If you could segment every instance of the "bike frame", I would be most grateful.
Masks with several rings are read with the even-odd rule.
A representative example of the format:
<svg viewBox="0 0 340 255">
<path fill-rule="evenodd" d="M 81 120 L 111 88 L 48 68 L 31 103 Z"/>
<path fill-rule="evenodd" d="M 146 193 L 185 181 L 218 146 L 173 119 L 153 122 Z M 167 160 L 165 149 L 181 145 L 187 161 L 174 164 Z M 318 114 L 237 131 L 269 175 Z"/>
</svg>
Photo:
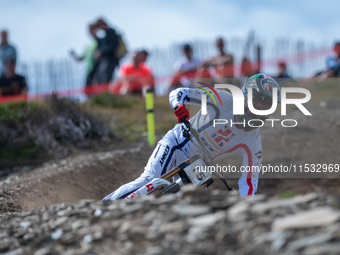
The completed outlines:
<svg viewBox="0 0 340 255">
<path fill-rule="evenodd" d="M 193 128 L 192 127 L 189 121 L 185 120 L 187 119 L 185 118 L 181 120 L 185 125 L 187 128 L 187 130 L 184 130 L 184 133 L 187 137 L 188 139 L 192 138 L 190 137 L 190 133 L 195 139 L 198 143 L 203 153 L 203 160 L 208 163 L 206 164 L 209 165 L 214 165 L 213 161 L 211 156 L 207 150 L 199 137 L 198 131 Z M 223 183 L 227 188 L 230 191 L 234 190 L 234 188 L 230 186 L 228 182 L 224 176 L 223 178 L 223 175 L 219 173 L 213 172 L 212 175 L 221 180 Z"/>
<path fill-rule="evenodd" d="M 149 183 L 145 185 L 125 198 L 125 200 L 134 198 L 136 196 L 155 194 L 156 196 L 162 194 L 175 193 L 179 192 L 181 186 L 191 183 L 198 186 L 209 187 L 214 181 L 213 176 L 221 180 L 227 188 L 230 191 L 234 190 L 228 183 L 226 179 L 219 173 L 212 173 L 208 172 L 208 174 L 198 171 L 198 174 L 193 168 L 193 166 L 212 166 L 214 165 L 213 160 L 201 141 L 198 132 L 193 128 L 189 122 L 184 119 L 183 122 L 187 129 L 183 128 L 183 132 L 185 137 L 191 140 L 191 134 L 199 145 L 201 149 L 203 158 L 198 155 L 193 156 L 184 161 L 180 164 L 161 176 L 160 178 L 155 178 Z M 175 181 L 171 183 L 169 180 L 176 176 L 177 174 L 180 178 Z M 194 164 L 191 166 L 189 165 Z"/>
</svg>

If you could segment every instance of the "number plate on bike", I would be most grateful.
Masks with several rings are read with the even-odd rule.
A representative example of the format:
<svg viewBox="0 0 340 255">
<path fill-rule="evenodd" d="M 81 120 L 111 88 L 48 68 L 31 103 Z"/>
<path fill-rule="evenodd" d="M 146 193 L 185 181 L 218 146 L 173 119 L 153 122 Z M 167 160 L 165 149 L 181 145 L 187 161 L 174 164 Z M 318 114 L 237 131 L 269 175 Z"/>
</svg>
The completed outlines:
<svg viewBox="0 0 340 255">
<path fill-rule="evenodd" d="M 213 177 L 212 176 L 211 173 L 207 170 L 208 168 L 201 158 L 197 157 L 198 158 L 194 157 L 196 158 L 189 163 L 191 164 L 184 168 L 184 170 L 190 179 L 193 184 L 199 186 L 203 184 Z"/>
</svg>

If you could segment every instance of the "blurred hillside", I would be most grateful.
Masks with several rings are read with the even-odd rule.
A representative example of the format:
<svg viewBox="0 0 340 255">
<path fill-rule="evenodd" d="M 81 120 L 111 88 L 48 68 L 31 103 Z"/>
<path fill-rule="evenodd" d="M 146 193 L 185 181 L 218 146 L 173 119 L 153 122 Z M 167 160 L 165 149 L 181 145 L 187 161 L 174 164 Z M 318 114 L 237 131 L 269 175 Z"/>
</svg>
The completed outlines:
<svg viewBox="0 0 340 255">
<path fill-rule="evenodd" d="M 146 112 L 144 99 L 138 97 L 134 98 L 118 97 L 107 93 L 103 93 L 84 103 L 65 98 L 59 98 L 55 95 L 40 101 L 7 103 L 0 105 L 0 170 L 11 171 L 11 167 L 40 163 L 53 159 L 63 158 L 69 155 L 82 151 L 95 151 L 124 146 L 146 137 Z M 167 98 L 155 98 L 155 106 L 156 134 L 160 137 L 176 123 Z"/>
</svg>

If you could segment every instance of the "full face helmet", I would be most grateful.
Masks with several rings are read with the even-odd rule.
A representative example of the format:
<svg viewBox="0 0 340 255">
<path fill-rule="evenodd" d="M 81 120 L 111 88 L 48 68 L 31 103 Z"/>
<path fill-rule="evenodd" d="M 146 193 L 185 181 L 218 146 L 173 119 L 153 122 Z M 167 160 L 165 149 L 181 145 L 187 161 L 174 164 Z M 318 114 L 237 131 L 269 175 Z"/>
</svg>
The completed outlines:
<svg viewBox="0 0 340 255">
<path fill-rule="evenodd" d="M 277 89 L 277 102 L 280 103 L 281 101 L 281 92 L 280 87 L 274 79 L 267 75 L 263 73 L 259 73 L 250 77 L 242 87 L 242 91 L 245 99 L 245 103 L 244 107 L 245 107 L 244 115 L 235 115 L 235 119 L 237 122 L 241 122 L 245 121 L 246 125 L 245 126 L 241 125 L 236 125 L 236 127 L 247 131 L 253 130 L 256 127 L 252 127 L 254 126 L 258 126 L 262 123 L 256 123 L 256 121 L 252 121 L 253 126 L 248 125 L 248 121 L 254 119 L 265 120 L 271 115 L 262 116 L 264 115 L 256 115 L 251 112 L 248 107 L 248 88 L 252 88 L 252 100 L 254 108 L 258 110 L 266 110 L 270 109 L 272 105 L 273 95 L 273 88 L 276 87 Z"/>
</svg>

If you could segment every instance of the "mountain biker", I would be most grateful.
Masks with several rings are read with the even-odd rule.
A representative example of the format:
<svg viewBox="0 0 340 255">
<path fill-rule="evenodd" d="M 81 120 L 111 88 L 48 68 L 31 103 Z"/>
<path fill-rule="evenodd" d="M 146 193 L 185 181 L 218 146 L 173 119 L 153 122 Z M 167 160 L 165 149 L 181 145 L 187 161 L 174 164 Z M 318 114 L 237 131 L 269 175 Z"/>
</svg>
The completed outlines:
<svg viewBox="0 0 340 255">
<path fill-rule="evenodd" d="M 222 90 L 217 90 L 220 97 L 223 103 L 223 106 L 216 107 L 211 97 L 207 97 L 207 115 L 203 115 L 201 109 L 195 116 L 190 119 L 190 123 L 193 128 L 197 130 L 203 143 L 205 144 L 213 160 L 237 154 L 243 155 L 243 166 L 253 170 L 249 171 L 243 171 L 238 183 L 239 187 L 239 192 L 241 196 L 251 196 L 255 194 L 258 186 L 259 168 L 262 161 L 262 148 L 259 128 L 250 126 L 246 123 L 250 120 L 258 119 L 263 120 L 270 116 L 257 116 L 249 111 L 247 101 L 247 88 L 253 88 L 253 105 L 256 110 L 266 110 L 271 108 L 273 87 L 277 87 L 278 101 L 280 103 L 280 88 L 274 79 L 264 74 L 260 73 L 249 78 L 247 82 L 243 85 L 242 91 L 245 96 L 245 108 L 244 115 L 233 115 L 233 97 L 229 92 Z M 183 123 L 177 125 L 165 135 L 161 141 L 159 141 L 148 162 L 142 175 L 135 180 L 122 186 L 104 198 L 103 201 L 110 200 L 122 199 L 149 182 L 154 178 L 159 177 L 190 157 L 190 155 L 196 154 L 195 146 L 190 146 L 190 142 L 188 138 L 184 137 L 182 130 Z M 178 88 L 170 93 L 169 99 L 171 107 L 174 109 L 179 123 L 184 118 L 189 119 L 189 112 L 184 104 L 197 105 L 201 106 L 201 96 L 204 91 L 199 89 L 185 88 Z M 230 123 L 223 125 L 213 125 L 214 119 L 224 119 L 239 123 L 231 126 Z"/>
</svg>

